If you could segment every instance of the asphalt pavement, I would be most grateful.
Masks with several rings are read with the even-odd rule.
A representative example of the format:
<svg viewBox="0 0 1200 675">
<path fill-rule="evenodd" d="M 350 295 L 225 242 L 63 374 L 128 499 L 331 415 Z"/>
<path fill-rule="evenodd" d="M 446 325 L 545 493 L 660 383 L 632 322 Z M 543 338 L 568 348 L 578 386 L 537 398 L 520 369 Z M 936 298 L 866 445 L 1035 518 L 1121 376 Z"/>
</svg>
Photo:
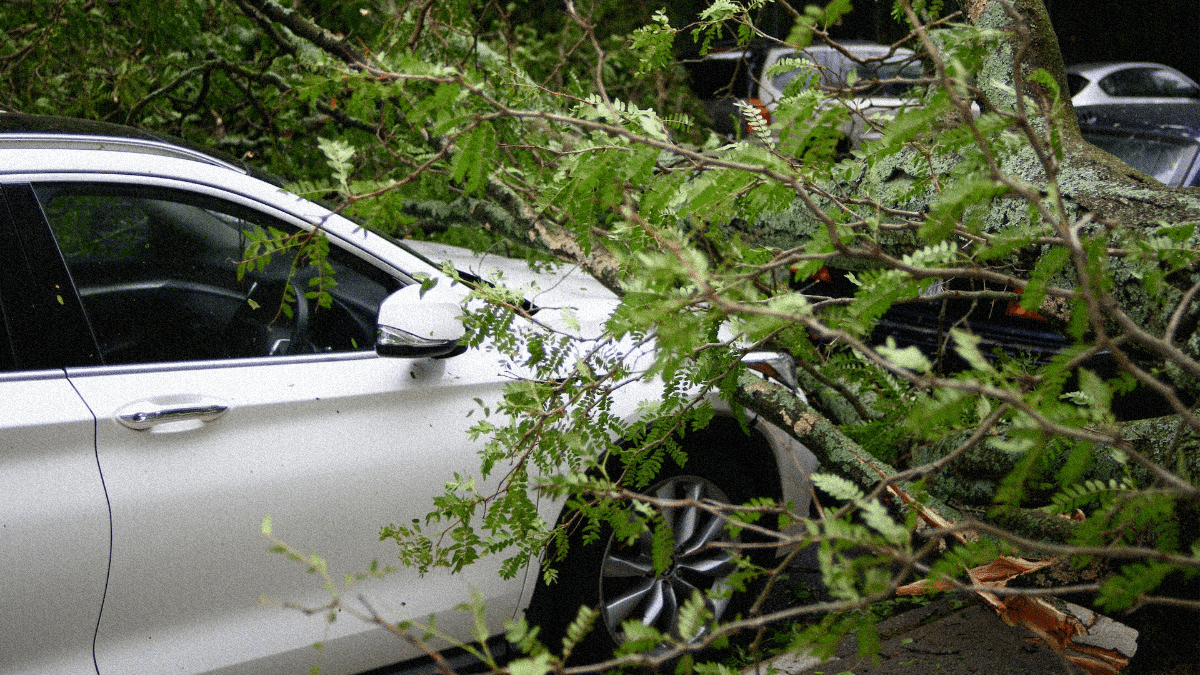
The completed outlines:
<svg viewBox="0 0 1200 675">
<path fill-rule="evenodd" d="M 1054 650 L 1029 629 L 1006 624 L 993 608 L 972 597 L 942 599 L 901 613 L 877 624 L 881 650 L 876 657 L 858 657 L 857 641 L 852 635 L 839 646 L 834 657 L 823 663 L 806 654 L 786 654 L 742 671 L 744 675 L 983 675 L 1070 675 L 1114 672 L 1102 664 L 1087 670 Z M 1078 605 L 1059 603 L 1061 608 L 1072 613 L 1087 629 L 1087 635 L 1075 639 L 1085 653 L 1089 646 L 1133 660 L 1139 646 L 1137 630 Z M 823 595 L 814 548 L 801 553 L 789 571 L 784 586 L 802 586 L 818 597 Z M 1135 661 L 1120 671 L 1127 675 L 1200 675 L 1200 653 L 1194 658 L 1186 656 L 1166 660 L 1184 666 L 1137 668 Z M 1191 649 L 1186 640 L 1178 643 L 1183 649 Z M 1080 652 L 1068 654 L 1078 660 Z M 1186 635 L 1189 627 L 1180 627 Z M 1200 624 L 1194 630 L 1200 635 Z"/>
<path fill-rule="evenodd" d="M 877 657 L 858 657 L 856 639 L 850 638 L 840 645 L 834 658 L 823 663 L 807 655 L 788 654 L 743 671 L 746 675 L 838 675 L 846 672 L 855 675 L 1073 675 L 1087 672 L 1037 639 L 1030 630 L 1006 625 L 993 609 L 983 604 L 940 601 L 902 613 L 878 624 L 881 652 Z M 1136 649 L 1136 631 L 1115 622 L 1105 630 L 1093 630 L 1091 634 L 1101 647 L 1117 648 L 1130 657 Z"/>
</svg>

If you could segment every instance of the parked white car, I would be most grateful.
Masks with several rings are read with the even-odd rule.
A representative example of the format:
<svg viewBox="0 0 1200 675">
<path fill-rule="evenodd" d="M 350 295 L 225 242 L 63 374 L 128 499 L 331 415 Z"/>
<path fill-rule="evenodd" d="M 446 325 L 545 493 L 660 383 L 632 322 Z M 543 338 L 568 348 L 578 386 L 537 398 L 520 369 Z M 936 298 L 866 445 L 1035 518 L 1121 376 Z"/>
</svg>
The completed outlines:
<svg viewBox="0 0 1200 675">
<path fill-rule="evenodd" d="M 1107 62 L 1075 64 L 1066 68 L 1069 89 L 1074 107 L 1111 104 L 1178 103 L 1190 100 L 1200 101 L 1200 85 L 1180 71 L 1162 64 L 1146 62 Z"/>
<path fill-rule="evenodd" d="M 479 446 L 467 434 L 480 400 L 494 402 L 507 382 L 495 352 L 460 348 L 459 306 L 435 293 L 421 297 L 417 276 L 427 275 L 448 291 L 441 255 L 471 262 L 463 253 L 389 241 L 255 176 L 236 163 L 147 133 L 112 125 L 0 113 L 0 239 L 7 263 L 0 268 L 0 426 L 0 608 L 0 672 L 8 674 L 250 673 L 361 672 L 408 660 L 420 652 L 378 628 L 346 617 L 334 623 L 259 599 L 318 607 L 330 599 L 318 580 L 284 557 L 270 552 L 260 524 L 270 513 L 276 535 L 303 551 L 324 555 L 334 576 L 396 561 L 396 545 L 378 540 L 380 526 L 423 517 L 454 472 L 477 474 Z M 755 420 L 746 436 L 731 417 L 719 415 L 708 432 L 686 440 L 695 461 L 654 487 L 732 499 L 760 493 L 807 505 L 813 456 L 775 427 Z M 538 570 L 505 581 L 497 573 L 499 560 L 484 560 L 461 574 L 400 572 L 356 586 L 355 596 L 388 619 L 437 617 L 439 628 L 469 636 L 469 618 L 454 610 L 476 586 L 488 604 L 491 632 L 529 605 Z M 251 232 L 306 233 L 320 226 L 329 239 L 335 280 L 329 309 L 302 299 L 312 273 L 289 278 L 287 260 L 236 274 Z M 599 559 L 572 565 L 562 587 L 588 590 L 603 607 L 610 632 L 624 616 L 670 621 L 672 609 L 647 609 L 644 591 L 599 583 L 604 563 L 636 560 L 601 541 Z M 536 302 L 602 317 L 615 300 L 593 281 L 544 282 Z M 717 584 L 728 570 L 711 565 L 709 578 L 684 578 L 680 569 L 643 578 L 643 586 L 666 593 Z M 725 535 L 719 529 L 677 533 L 677 541 L 705 540 Z M 289 285 L 299 298 L 290 317 L 278 310 Z M 613 407 L 632 420 L 639 391 Z M 560 505 L 542 503 L 545 518 L 554 523 Z"/>
</svg>

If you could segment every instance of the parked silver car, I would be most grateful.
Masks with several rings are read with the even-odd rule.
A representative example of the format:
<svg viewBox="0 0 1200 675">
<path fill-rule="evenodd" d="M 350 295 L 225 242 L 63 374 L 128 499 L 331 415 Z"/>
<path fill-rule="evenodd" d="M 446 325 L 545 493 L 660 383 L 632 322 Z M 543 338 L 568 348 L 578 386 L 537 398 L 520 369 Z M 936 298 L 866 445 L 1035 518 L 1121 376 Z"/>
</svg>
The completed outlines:
<svg viewBox="0 0 1200 675">
<path fill-rule="evenodd" d="M 478 266 L 466 253 L 392 242 L 257 177 L 237 162 L 149 134 L 111 125 L 0 113 L 0 239 L 7 263 L 0 268 L 0 535 L 1 672 L 10 674 L 246 673 L 361 672 L 419 656 L 419 652 L 380 629 L 349 618 L 330 623 L 259 599 L 319 606 L 330 598 L 319 582 L 290 560 L 269 552 L 260 524 L 270 513 L 276 534 L 301 550 L 320 552 L 335 575 L 395 560 L 396 545 L 378 540 L 380 526 L 423 517 L 454 472 L 476 474 L 480 445 L 467 434 L 479 401 L 495 401 L 507 381 L 495 352 L 460 348 L 459 306 L 440 265 L 442 254 Z M 685 440 L 696 460 L 650 489 L 681 489 L 721 498 L 760 494 L 806 504 L 812 455 L 777 429 L 757 420 L 746 435 L 724 408 L 706 434 Z M 485 559 L 461 574 L 400 572 L 356 585 L 355 597 L 387 619 L 437 619 L 439 628 L 469 637 L 470 618 L 454 610 L 476 586 L 485 597 L 492 634 L 530 603 L 537 569 L 505 581 L 497 573 L 499 560 Z M 334 287 L 314 271 L 292 277 L 286 260 L 236 273 L 250 239 L 310 233 L 319 227 L 329 240 Z M 637 552 L 607 549 L 596 562 L 573 566 L 562 586 L 584 588 L 605 608 L 608 631 L 621 616 L 669 621 L 670 610 L 649 611 L 640 590 L 599 584 L 604 564 Z M 545 321 L 559 308 L 575 307 L 580 317 L 603 318 L 615 298 L 589 278 L 541 285 Z M 638 399 L 655 391 L 650 384 L 614 402 L 614 410 L 633 420 Z M 331 294 L 331 306 L 318 308 L 303 296 L 313 278 Z M 650 586 L 669 595 L 680 578 L 649 575 Z M 438 292 L 422 295 L 418 274 L 439 280 Z M 543 516 L 554 523 L 562 504 L 542 501 Z M 716 565 L 702 589 L 730 571 Z M 297 298 L 289 313 L 279 311 L 285 296 Z"/>
<path fill-rule="evenodd" d="M 879 137 L 880 121 L 893 117 L 901 107 L 918 103 L 911 91 L 923 76 L 923 66 L 913 51 L 865 41 L 844 41 L 837 48 L 826 44 L 815 44 L 800 50 L 780 45 L 753 46 L 713 51 L 702 59 L 686 61 L 693 89 L 714 119 L 714 130 L 734 136 L 745 122 L 734 101 L 740 100 L 757 107 L 769 123 L 787 86 L 795 80 L 807 78 L 806 83 L 834 95 L 828 105 L 840 105 L 848 110 L 850 119 L 841 129 L 848 148 Z M 797 67 L 775 66 L 788 60 L 797 61 Z"/>
<path fill-rule="evenodd" d="M 1068 86 L 1074 106 L 1152 103 L 1174 103 L 1190 100 L 1200 101 L 1200 85 L 1178 70 L 1162 64 L 1145 62 L 1105 62 L 1076 64 L 1066 67 Z"/>
</svg>

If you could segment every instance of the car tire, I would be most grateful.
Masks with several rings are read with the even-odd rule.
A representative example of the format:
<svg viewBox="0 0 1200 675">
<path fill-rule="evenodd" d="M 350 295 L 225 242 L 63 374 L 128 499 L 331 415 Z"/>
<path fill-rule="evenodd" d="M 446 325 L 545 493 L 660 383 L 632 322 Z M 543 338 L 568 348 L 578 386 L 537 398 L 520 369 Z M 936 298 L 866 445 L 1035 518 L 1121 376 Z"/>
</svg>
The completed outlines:
<svg viewBox="0 0 1200 675">
<path fill-rule="evenodd" d="M 678 608 L 692 596 L 692 589 L 721 591 L 716 599 L 706 596 L 706 604 L 716 621 L 727 621 L 742 613 L 755 598 L 754 584 L 740 592 L 722 592 L 738 567 L 729 548 L 709 547 L 714 543 L 732 543 L 724 519 L 696 505 L 671 508 L 663 515 L 674 535 L 676 556 L 663 574 L 655 574 L 652 561 L 652 536 L 645 533 L 630 545 L 617 539 L 608 525 L 601 528 L 600 537 L 586 543 L 580 530 L 570 534 L 567 557 L 559 566 L 558 580 L 550 585 L 540 578 L 527 615 L 540 629 L 541 642 L 556 653 L 563 648 L 561 641 L 583 605 L 600 611 L 588 636 L 574 647 L 568 665 L 598 662 L 610 658 L 624 636 L 619 626 L 627 619 L 639 618 L 660 631 L 678 637 Z M 660 499 L 709 499 L 731 504 L 743 504 L 757 497 L 779 499 L 779 482 L 773 456 L 759 438 L 757 444 L 732 419 L 724 425 L 718 421 L 683 442 L 689 458 L 682 469 L 668 459 L 656 479 L 643 493 Z M 774 558 L 774 549 L 743 550 L 756 565 L 768 566 Z M 756 537 L 744 530 L 737 541 L 747 543 Z M 691 642 L 702 640 L 708 629 L 686 637 Z M 573 514 L 564 512 L 563 522 Z"/>
</svg>

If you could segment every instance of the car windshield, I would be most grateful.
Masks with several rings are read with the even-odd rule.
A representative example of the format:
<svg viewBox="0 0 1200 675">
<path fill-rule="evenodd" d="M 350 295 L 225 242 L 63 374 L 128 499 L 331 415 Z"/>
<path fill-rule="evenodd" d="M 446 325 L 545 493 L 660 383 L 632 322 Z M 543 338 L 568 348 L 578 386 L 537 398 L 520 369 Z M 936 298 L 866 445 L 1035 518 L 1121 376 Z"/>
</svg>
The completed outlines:
<svg viewBox="0 0 1200 675">
<path fill-rule="evenodd" d="M 923 69 L 920 63 L 902 55 L 897 55 L 885 60 L 870 60 L 884 55 L 862 55 L 866 63 L 856 63 L 837 53 L 815 55 L 807 52 L 795 52 L 785 58 L 802 58 L 815 63 L 821 75 L 820 87 L 827 89 L 850 92 L 857 97 L 901 98 L 910 96 L 915 81 L 922 77 Z M 771 77 L 771 82 L 782 91 L 795 79 L 813 71 L 808 68 L 796 68 Z"/>
<path fill-rule="evenodd" d="M 1180 186 L 1188 175 L 1200 149 L 1196 143 L 1188 141 L 1125 133 L 1120 134 L 1085 131 L 1084 136 L 1087 141 L 1119 158 L 1132 167 L 1155 178 L 1168 186 Z"/>
<path fill-rule="evenodd" d="M 691 85 L 698 97 L 702 99 L 716 99 L 725 97 L 750 98 L 757 95 L 757 88 L 751 73 L 750 54 L 720 54 L 704 60 L 687 62 Z"/>
</svg>

